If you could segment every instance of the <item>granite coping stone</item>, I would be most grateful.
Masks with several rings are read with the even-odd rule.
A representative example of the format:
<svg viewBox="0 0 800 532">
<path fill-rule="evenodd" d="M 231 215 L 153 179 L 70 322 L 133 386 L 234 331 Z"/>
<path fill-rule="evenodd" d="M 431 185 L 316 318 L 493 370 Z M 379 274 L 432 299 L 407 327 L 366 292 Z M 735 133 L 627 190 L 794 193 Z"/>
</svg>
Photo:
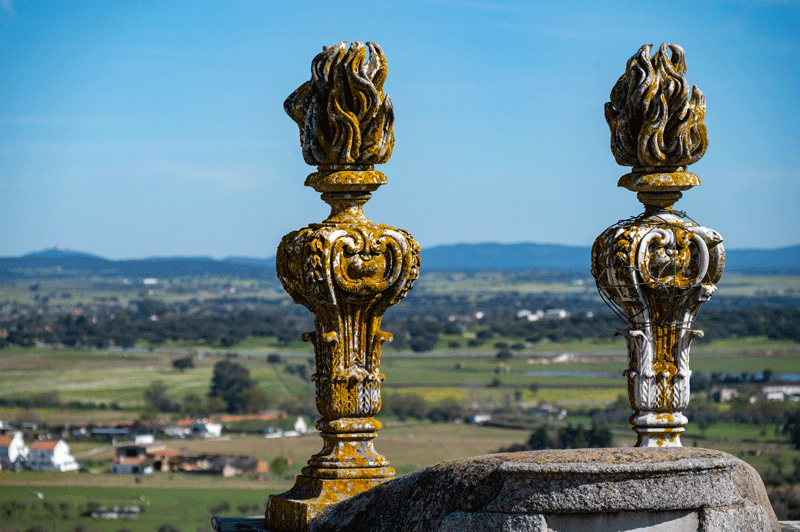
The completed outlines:
<svg viewBox="0 0 800 532">
<path fill-rule="evenodd" d="M 497 469 L 504 477 L 503 488 L 496 498 L 482 509 L 486 512 L 521 513 L 575 513 L 683 510 L 704 507 L 720 507 L 744 504 L 744 499 L 735 487 L 732 472 L 739 460 L 731 456 L 708 456 L 698 457 L 668 450 L 665 459 L 652 453 L 618 449 L 605 449 L 591 452 L 592 461 L 578 461 L 587 458 L 584 453 L 568 453 L 576 459 L 570 463 L 548 462 L 507 461 Z M 647 457 L 638 462 L 630 459 Z M 552 458 L 551 454 L 541 458 Z"/>
<path fill-rule="evenodd" d="M 392 480 L 330 507 L 310 524 L 309 532 L 432 532 L 449 528 L 454 524 L 501 519 L 488 514 L 503 514 L 506 523 L 517 515 L 526 523 L 521 527 L 533 530 L 540 521 L 535 515 L 554 516 L 648 512 L 696 511 L 701 521 L 711 516 L 721 523 L 729 511 L 741 516 L 753 514 L 759 516 L 757 522 L 741 527 L 741 531 L 777 532 L 781 530 L 770 505 L 760 477 L 748 464 L 724 452 L 695 448 L 615 448 L 501 453 L 443 462 Z M 677 493 L 678 489 L 689 489 L 690 493 Z M 470 518 L 469 513 L 483 514 Z"/>
</svg>

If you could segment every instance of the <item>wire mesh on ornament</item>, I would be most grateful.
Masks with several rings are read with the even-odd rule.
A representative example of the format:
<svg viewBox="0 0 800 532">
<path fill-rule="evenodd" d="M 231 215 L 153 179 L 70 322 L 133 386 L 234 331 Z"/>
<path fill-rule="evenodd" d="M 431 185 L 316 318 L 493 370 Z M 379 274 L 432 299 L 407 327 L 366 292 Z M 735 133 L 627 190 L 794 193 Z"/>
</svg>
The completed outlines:
<svg viewBox="0 0 800 532">
<path fill-rule="evenodd" d="M 659 301 L 667 301 L 666 316 L 674 316 L 677 310 L 684 306 L 687 302 L 695 288 L 701 286 L 700 282 L 678 286 L 658 280 L 671 274 L 674 279 L 678 272 L 678 267 L 674 260 L 670 260 L 654 276 L 634 266 L 624 265 L 625 269 L 629 270 L 626 278 L 635 282 L 616 285 L 605 285 L 606 289 L 616 289 L 623 288 L 633 293 L 641 293 L 641 288 L 655 286 L 655 290 L 660 294 Z M 660 214 L 644 213 L 639 215 L 618 221 L 607 228 L 603 233 L 616 229 L 633 226 L 650 226 L 649 231 L 639 239 L 639 243 L 650 233 L 655 230 L 662 229 L 674 230 L 674 228 L 687 229 L 684 225 L 662 218 Z M 664 324 L 656 323 L 651 320 L 640 321 L 648 302 L 643 300 L 642 308 L 629 317 L 624 309 L 615 301 L 607 296 L 600 284 L 596 282 L 599 295 L 605 304 L 626 324 L 636 322 L 639 326 L 643 325 L 651 327 Z M 693 315 L 686 320 L 672 322 L 668 324 L 678 329 L 690 329 Z M 687 219 L 696 225 L 698 224 L 683 211 L 671 210 L 670 214 L 682 219 Z M 609 266 L 605 262 L 597 277 L 608 280 L 612 277 L 606 275 Z M 651 281 L 644 281 L 645 276 L 650 277 Z M 620 279 L 615 274 L 613 278 Z M 672 271 L 668 270 L 671 265 Z M 647 221 L 643 223 L 646 217 Z"/>
</svg>

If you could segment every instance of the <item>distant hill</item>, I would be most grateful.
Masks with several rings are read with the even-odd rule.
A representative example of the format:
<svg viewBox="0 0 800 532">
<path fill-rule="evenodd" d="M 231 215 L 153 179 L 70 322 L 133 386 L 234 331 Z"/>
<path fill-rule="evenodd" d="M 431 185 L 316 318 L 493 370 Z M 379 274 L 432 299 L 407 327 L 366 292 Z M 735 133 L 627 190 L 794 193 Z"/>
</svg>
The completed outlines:
<svg viewBox="0 0 800 532">
<path fill-rule="evenodd" d="M 39 259 L 40 258 L 52 258 L 56 259 L 61 258 L 72 258 L 79 257 L 91 259 L 102 259 L 101 257 L 82 252 L 65 249 L 56 246 L 52 248 L 29 253 L 19 258 Z"/>
<path fill-rule="evenodd" d="M 576 271 L 591 272 L 591 247 L 528 243 L 510 244 L 486 243 L 488 244 L 461 244 L 436 246 L 422 250 L 422 265 L 424 269 L 437 270 L 519 270 L 530 269 Z M 800 274 L 800 245 L 773 249 L 726 249 L 726 270 L 750 273 Z"/>
<path fill-rule="evenodd" d="M 131 260 L 111 260 L 86 253 L 55 248 L 31 253 L 20 257 L 0 258 L 0 279 L 31 278 L 63 278 L 81 276 L 122 277 L 142 278 L 151 277 L 166 278 L 198 275 L 231 276 L 244 278 L 275 279 L 275 258 L 230 257 L 220 260 L 207 257 L 159 257 Z M 583 272 L 588 274 L 590 270 L 590 247 L 527 243 L 509 244 L 487 243 L 445 245 L 422 249 L 422 270 L 541 270 Z M 748 273 L 800 274 L 800 245 L 774 249 L 739 249 L 727 250 L 726 270 Z"/>
<path fill-rule="evenodd" d="M 755 273 L 800 273 L 800 244 L 796 245 L 774 249 L 740 249 L 726 250 L 726 269 Z"/>
<path fill-rule="evenodd" d="M 110 260 L 85 253 L 62 250 L 47 250 L 27 254 L 21 257 L 0 258 L 0 278 L 12 279 L 17 278 L 62 278 L 91 276 L 135 278 L 165 278 L 201 275 L 267 279 L 276 278 L 273 259 L 249 262 L 236 262 L 205 257 L 158 257 L 130 260 Z"/>
<path fill-rule="evenodd" d="M 506 270 L 517 270 L 528 269 L 586 271 L 590 271 L 590 248 L 586 247 L 551 244 L 520 243 L 514 244 L 484 243 L 486 244 L 466 244 L 444 245 L 423 249 L 421 255 L 423 268 L 435 270 L 485 270 L 489 269 Z"/>
</svg>

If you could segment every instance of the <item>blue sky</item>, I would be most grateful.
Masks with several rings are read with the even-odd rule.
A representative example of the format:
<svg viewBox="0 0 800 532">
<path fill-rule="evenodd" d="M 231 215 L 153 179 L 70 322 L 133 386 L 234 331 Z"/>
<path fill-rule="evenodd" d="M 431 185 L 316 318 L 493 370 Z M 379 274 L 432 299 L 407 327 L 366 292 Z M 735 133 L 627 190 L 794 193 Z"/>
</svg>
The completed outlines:
<svg viewBox="0 0 800 532">
<path fill-rule="evenodd" d="M 629 170 L 614 163 L 602 108 L 629 58 L 643 44 L 678 43 L 687 51 L 688 81 L 705 92 L 710 143 L 705 158 L 691 167 L 704 184 L 687 192 L 676 207 L 725 236 L 727 248 L 780 247 L 800 242 L 800 2 L 743 0 L 703 2 L 369 2 L 147 1 L 59 2 L 0 0 L 0 256 L 14 256 L 56 245 L 113 258 L 184 255 L 272 257 L 282 235 L 325 218 L 329 209 L 303 181 L 313 169 L 303 163 L 296 125 L 282 112 L 283 99 L 310 77 L 310 61 L 323 47 L 344 40 L 375 41 L 383 47 L 390 67 L 385 87 L 394 105 L 396 142 L 392 159 L 380 167 L 390 182 L 376 191 L 364 211 L 374 221 L 408 229 L 423 247 L 460 242 L 532 242 L 589 245 L 607 226 L 642 211 L 634 193 L 616 187 L 617 179 Z"/>
</svg>

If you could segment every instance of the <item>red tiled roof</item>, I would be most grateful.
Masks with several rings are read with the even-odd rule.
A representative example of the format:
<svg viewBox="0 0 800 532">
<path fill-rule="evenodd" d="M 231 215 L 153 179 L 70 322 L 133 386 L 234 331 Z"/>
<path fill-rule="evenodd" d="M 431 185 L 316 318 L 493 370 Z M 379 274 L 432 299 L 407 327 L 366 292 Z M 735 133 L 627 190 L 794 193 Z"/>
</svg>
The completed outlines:
<svg viewBox="0 0 800 532">
<path fill-rule="evenodd" d="M 120 456 L 113 460 L 114 463 L 118 463 L 122 465 L 141 465 L 145 461 L 144 458 L 137 458 Z"/>
<path fill-rule="evenodd" d="M 30 450 L 53 450 L 59 442 L 58 440 L 37 440 L 30 446 Z"/>
<path fill-rule="evenodd" d="M 147 454 L 157 457 L 175 457 L 180 456 L 180 453 L 171 449 L 164 449 L 160 450 Z"/>
<path fill-rule="evenodd" d="M 0 436 L 0 446 L 9 446 L 13 440 L 13 436 Z"/>
<path fill-rule="evenodd" d="M 219 421 L 223 423 L 227 422 L 231 422 L 251 420 L 268 420 L 277 419 L 280 414 L 272 412 L 270 413 L 255 414 L 235 415 L 224 415 L 220 417 Z"/>
</svg>

